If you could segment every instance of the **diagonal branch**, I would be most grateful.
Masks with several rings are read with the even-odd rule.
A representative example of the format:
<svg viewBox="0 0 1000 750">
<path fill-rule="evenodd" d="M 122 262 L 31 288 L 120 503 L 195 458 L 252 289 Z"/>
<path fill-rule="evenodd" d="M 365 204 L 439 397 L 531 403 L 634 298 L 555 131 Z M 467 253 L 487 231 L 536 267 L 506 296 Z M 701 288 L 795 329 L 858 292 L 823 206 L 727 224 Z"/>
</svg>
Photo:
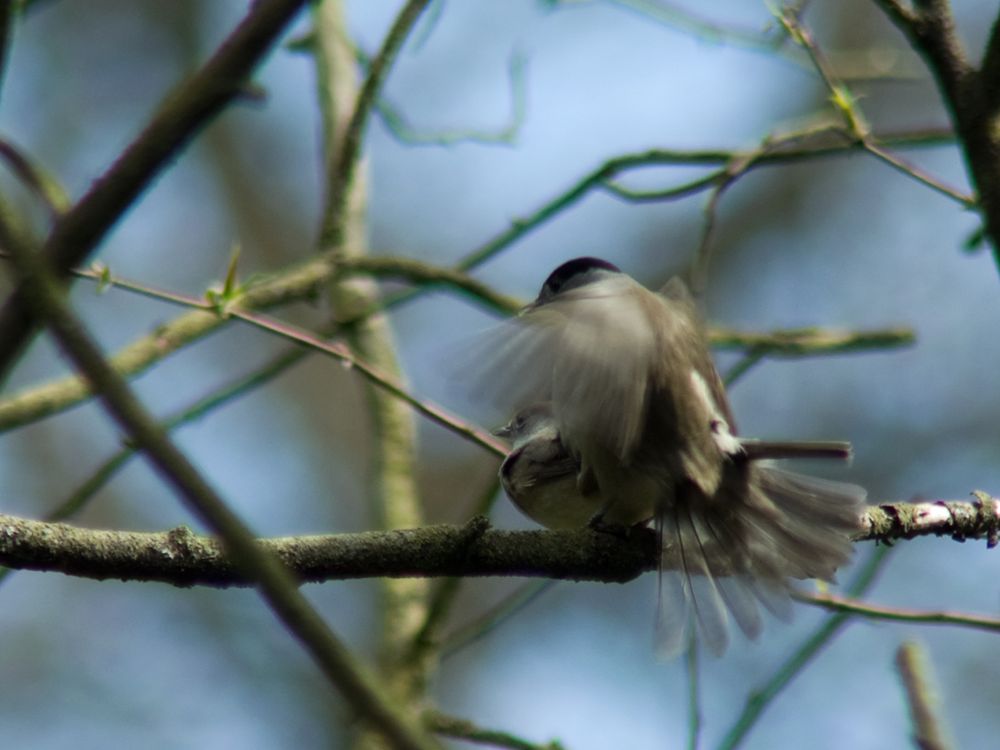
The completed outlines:
<svg viewBox="0 0 1000 750">
<path fill-rule="evenodd" d="M 246 17 L 206 64 L 185 84 L 167 98 L 146 128 L 95 183 L 88 192 L 58 221 L 47 239 L 43 250 L 47 263 L 60 278 L 65 278 L 71 268 L 84 262 L 110 229 L 184 146 L 223 108 L 242 93 L 246 79 L 303 4 L 305 0 L 262 0 L 254 5 Z M 0 381 L 4 378 L 37 328 L 24 288 L 19 286 L 0 310 Z"/>
<path fill-rule="evenodd" d="M 21 275 L 22 287 L 35 315 L 47 323 L 65 354 L 92 384 L 112 418 L 146 456 L 163 479 L 171 485 L 187 508 L 219 535 L 231 563 L 247 581 L 253 582 L 274 613 L 306 650 L 331 684 L 340 689 L 353 708 L 398 748 L 426 750 L 437 746 L 389 701 L 380 685 L 352 656 L 295 585 L 294 577 L 276 557 L 260 546 L 248 527 L 236 516 L 136 398 L 127 384 L 107 363 L 93 339 L 65 305 L 60 287 L 44 258 L 27 245 L 0 218 L 0 241 L 10 252 Z"/>
</svg>

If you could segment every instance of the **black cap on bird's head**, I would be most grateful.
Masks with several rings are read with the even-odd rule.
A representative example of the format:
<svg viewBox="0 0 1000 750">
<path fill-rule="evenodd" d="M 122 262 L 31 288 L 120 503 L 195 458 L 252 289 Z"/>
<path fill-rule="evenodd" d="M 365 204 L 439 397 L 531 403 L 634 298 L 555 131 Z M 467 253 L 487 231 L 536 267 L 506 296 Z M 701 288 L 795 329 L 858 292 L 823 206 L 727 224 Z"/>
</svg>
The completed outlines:
<svg viewBox="0 0 1000 750">
<path fill-rule="evenodd" d="M 552 271 L 543 284 L 535 304 L 539 305 L 550 301 L 559 293 L 591 283 L 599 278 L 602 272 L 621 273 L 620 269 L 612 263 L 596 257 L 581 257 L 567 261 Z"/>
</svg>

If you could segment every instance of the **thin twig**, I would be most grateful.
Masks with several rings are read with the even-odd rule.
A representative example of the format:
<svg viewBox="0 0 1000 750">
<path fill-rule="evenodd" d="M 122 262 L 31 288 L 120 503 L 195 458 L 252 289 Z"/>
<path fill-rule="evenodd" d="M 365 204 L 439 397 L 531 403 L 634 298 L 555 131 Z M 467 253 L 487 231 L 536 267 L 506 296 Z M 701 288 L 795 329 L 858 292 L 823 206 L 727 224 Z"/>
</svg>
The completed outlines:
<svg viewBox="0 0 1000 750">
<path fill-rule="evenodd" d="M 721 350 L 741 350 L 749 354 L 763 354 L 774 357 L 798 357 L 886 349 L 912 345 L 915 341 L 915 336 L 911 328 L 895 328 L 864 331 L 852 331 L 843 329 L 814 327 L 782 330 L 765 333 L 743 332 L 727 328 L 713 327 L 709 333 L 712 346 Z"/>
<path fill-rule="evenodd" d="M 46 240 L 43 251 L 47 264 L 61 280 L 72 268 L 82 264 L 124 212 L 135 202 L 156 176 L 197 133 L 224 107 L 242 93 L 244 82 L 303 4 L 305 0 L 262 0 L 253 5 L 244 19 L 208 62 L 177 91 L 168 96 L 146 128 L 93 184 L 91 188 L 56 224 Z M 29 310 L 30 304 L 23 289 L 17 288 L 0 309 L 0 382 L 4 379 L 37 327 Z"/>
<path fill-rule="evenodd" d="M 484 638 L 522 611 L 553 587 L 557 581 L 551 580 L 530 581 L 519 586 L 494 605 L 468 622 L 457 627 L 443 639 L 441 658 L 446 659 Z"/>
<path fill-rule="evenodd" d="M 388 130 L 397 141 L 409 146 L 425 146 L 448 147 L 466 143 L 473 143 L 485 145 L 513 145 L 524 123 L 527 109 L 527 97 L 525 80 L 526 58 L 515 51 L 508 63 L 510 110 L 506 124 L 493 131 L 468 128 L 454 128 L 442 131 L 429 132 L 414 127 L 397 108 L 382 98 L 377 101 L 375 109 Z"/>
<path fill-rule="evenodd" d="M 152 364 L 166 351 L 173 351 L 190 337 L 201 337 L 217 328 L 230 317 L 236 317 L 337 358 L 409 403 L 430 418 L 495 452 L 502 444 L 439 407 L 412 395 L 401 383 L 354 356 L 344 345 L 324 340 L 327 334 L 317 335 L 250 311 L 257 307 L 267 308 L 288 300 L 292 289 L 318 285 L 328 270 L 320 260 L 303 267 L 295 277 L 284 277 L 281 286 L 267 281 L 234 294 L 231 300 L 208 301 L 118 277 L 102 266 L 73 272 L 104 286 L 119 288 L 154 299 L 196 310 L 175 320 L 179 328 L 170 323 L 151 336 L 128 346 L 109 360 L 120 374 L 136 374 Z M 710 343 L 721 349 L 746 349 L 756 362 L 767 356 L 798 357 L 890 348 L 912 344 L 913 332 L 903 328 L 860 332 L 813 328 L 757 333 L 715 328 L 710 331 Z M 338 259 L 337 270 L 405 278 L 418 283 L 447 285 L 460 290 L 497 311 L 507 313 L 520 309 L 521 302 L 501 294 L 462 273 L 406 259 L 357 257 Z M 0 433 L 71 407 L 91 395 L 84 381 L 74 376 L 31 388 L 0 401 Z"/>
<path fill-rule="evenodd" d="M 326 187 L 329 192 L 325 205 L 324 223 L 321 234 L 321 245 L 336 248 L 342 240 L 344 215 L 348 208 L 350 191 L 361 154 L 361 141 L 369 115 L 375 105 L 382 84 L 404 41 L 429 0 L 409 0 L 395 18 L 368 70 L 366 78 L 354 104 L 350 119 L 338 141 L 336 151 L 330 154 L 331 164 Z"/>
<path fill-rule="evenodd" d="M 850 136 L 858 141 L 866 151 L 895 169 L 968 208 L 973 208 L 979 205 L 975 197 L 964 193 L 947 184 L 916 165 L 892 153 L 873 138 L 871 128 L 857 104 L 857 99 L 844 83 L 838 79 L 811 32 L 801 21 L 797 14 L 788 10 L 782 10 L 776 14 L 792 40 L 805 50 L 817 73 L 829 91 L 832 104 L 844 123 Z"/>
<path fill-rule="evenodd" d="M 316 335 L 287 323 L 277 321 L 257 313 L 246 312 L 232 307 L 228 314 L 266 331 L 278 334 L 285 338 L 298 342 L 335 358 L 362 375 L 368 382 L 410 406 L 416 411 L 449 430 L 499 456 L 506 455 L 508 447 L 489 432 L 453 414 L 429 400 L 416 397 L 409 392 L 405 386 L 386 373 L 353 355 L 349 348 L 341 342 L 328 342 Z"/>
<path fill-rule="evenodd" d="M 555 740 L 542 744 L 534 743 L 507 732 L 483 728 L 470 721 L 446 715 L 437 711 L 429 710 L 424 712 L 423 717 L 425 724 L 429 730 L 444 736 L 462 740 L 469 743 L 513 750 L 563 750 L 564 746 Z"/>
<path fill-rule="evenodd" d="M 582 199 L 593 190 L 603 188 L 618 175 L 632 169 L 653 166 L 724 166 L 741 154 L 738 150 L 672 150 L 655 149 L 611 158 L 523 218 L 515 219 L 509 227 L 490 240 L 466 254 L 456 266 L 459 270 L 468 270 L 482 264 Z M 829 138 L 807 139 L 799 144 L 802 135 L 790 134 L 783 139 L 797 146 L 768 151 L 753 162 L 753 167 L 779 165 L 835 155 L 861 149 L 863 144 L 842 139 L 832 142 Z M 876 140 L 884 146 L 926 146 L 952 142 L 955 136 L 948 130 L 885 134 Z"/>
<path fill-rule="evenodd" d="M 965 613 L 942 611 L 929 611 L 883 606 L 825 593 L 798 592 L 795 596 L 798 600 L 830 611 L 852 613 L 869 619 L 932 625 L 947 625 L 993 632 L 1000 632 L 1000 618 Z"/>
<path fill-rule="evenodd" d="M 41 201 L 48 211 L 51 220 L 55 221 L 67 211 L 71 204 L 69 198 L 58 181 L 43 168 L 9 140 L 0 139 L 0 156 L 28 189 Z"/>
</svg>

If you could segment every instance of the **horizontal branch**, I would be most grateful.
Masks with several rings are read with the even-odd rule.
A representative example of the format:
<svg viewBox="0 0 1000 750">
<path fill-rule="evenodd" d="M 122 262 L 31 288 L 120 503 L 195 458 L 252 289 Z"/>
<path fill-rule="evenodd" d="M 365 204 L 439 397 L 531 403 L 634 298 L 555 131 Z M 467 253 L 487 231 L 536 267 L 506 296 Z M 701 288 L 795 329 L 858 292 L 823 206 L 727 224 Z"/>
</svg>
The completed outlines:
<svg viewBox="0 0 1000 750">
<path fill-rule="evenodd" d="M 745 350 L 750 351 L 765 350 L 768 355 L 792 357 L 822 354 L 831 354 L 876 349 L 884 349 L 912 345 L 916 339 L 914 332 L 907 328 L 894 328 L 853 331 L 841 329 L 812 327 L 793 329 L 783 329 L 764 333 L 739 331 L 727 328 L 713 327 L 710 332 L 710 342 L 713 347 L 726 350 Z"/>
<path fill-rule="evenodd" d="M 993 632 L 1000 632 L 1000 618 L 959 612 L 918 610 L 878 605 L 832 594 L 802 593 L 795 595 L 798 600 L 832 612 L 844 612 L 859 615 L 868 619 L 935 625 L 950 625 Z"/>
<path fill-rule="evenodd" d="M 368 577 L 517 576 L 624 583 L 655 567 L 656 545 L 652 530 L 639 531 L 626 540 L 587 529 L 564 531 L 508 531 L 491 529 L 486 518 L 477 517 L 464 526 L 440 525 L 401 530 L 263 539 L 259 542 L 279 557 L 303 583 Z M 182 586 L 201 585 L 219 587 L 247 585 L 213 538 L 196 535 L 185 527 L 157 533 L 92 530 L 0 514 L 0 564 L 18 569 L 60 572 L 85 578 L 156 581 Z M 860 520 L 856 541 L 875 540 L 884 542 L 930 535 L 947 536 L 960 540 L 982 538 L 994 545 L 1000 522 L 1000 502 L 984 493 L 976 493 L 976 500 L 885 504 L 868 508 Z"/>
<path fill-rule="evenodd" d="M 451 289 L 500 313 L 511 314 L 521 308 L 523 302 L 498 292 L 463 272 L 400 257 L 318 258 L 285 270 L 273 277 L 257 279 L 225 304 L 244 311 L 265 310 L 312 296 L 331 274 L 362 273 L 381 278 L 395 278 L 426 287 L 440 286 Z M 150 335 L 142 336 L 109 357 L 110 364 L 120 375 L 131 377 L 140 374 L 175 351 L 220 329 L 230 320 L 212 301 L 171 292 L 114 276 L 106 266 L 78 269 L 74 273 L 102 286 L 117 287 L 136 294 L 189 308 L 189 311 L 156 328 Z M 721 349 L 742 349 L 755 354 L 786 357 L 822 355 L 909 345 L 914 341 L 914 333 L 905 327 L 856 331 L 812 327 L 764 332 L 744 332 L 726 328 L 712 328 L 709 333 L 711 344 Z M 78 375 L 69 375 L 34 385 L 0 399 L 0 433 L 64 411 L 84 401 L 92 396 L 88 383 Z"/>
</svg>

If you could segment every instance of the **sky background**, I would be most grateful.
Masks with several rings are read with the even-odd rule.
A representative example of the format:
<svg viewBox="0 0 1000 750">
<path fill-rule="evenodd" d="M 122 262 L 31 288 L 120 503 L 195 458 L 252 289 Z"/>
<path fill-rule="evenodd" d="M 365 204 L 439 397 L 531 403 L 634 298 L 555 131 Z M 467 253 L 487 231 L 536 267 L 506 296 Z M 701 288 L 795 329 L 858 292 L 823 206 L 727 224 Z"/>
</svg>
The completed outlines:
<svg viewBox="0 0 1000 750">
<path fill-rule="evenodd" d="M 726 193 L 720 205 L 705 307 L 710 321 L 751 331 L 821 324 L 855 328 L 912 327 L 918 340 L 910 349 L 758 364 L 730 393 L 742 432 L 760 437 L 849 439 L 856 448 L 852 467 L 826 473 L 867 486 L 871 501 L 966 497 L 972 489 L 1000 489 L 999 274 L 990 254 L 962 252 L 978 218 L 953 202 L 861 153 L 752 172 Z M 798 129 L 828 111 L 821 81 L 789 55 L 693 34 L 616 2 L 445 2 L 435 23 L 425 19 L 389 76 L 384 95 L 421 132 L 501 129 L 513 110 L 508 70 L 513 54 L 525 60 L 525 117 L 512 144 L 417 147 L 402 143 L 376 118 L 366 134 L 372 252 L 448 264 L 492 238 L 612 156 L 653 148 L 754 148 L 766 135 Z M 254 594 L 72 579 L 55 574 L 17 573 L 0 586 L 0 725 L 10 747 L 340 746 L 352 719 Z M 314 70 L 308 56 L 279 47 L 255 77 L 267 99 L 230 108 L 184 152 L 108 237 L 98 255 L 117 275 L 196 295 L 223 276 L 233 243 L 242 245 L 242 275 L 272 271 L 313 253 L 322 196 Z M 654 579 L 648 576 L 624 586 L 559 583 L 510 622 L 447 659 L 432 689 L 443 710 L 538 741 L 559 738 L 567 748 L 664 748 L 682 743 L 687 719 L 684 666 L 652 659 Z M 245 12 L 245 2 L 40 1 L 17 28 L 0 99 L 0 134 L 44 163 L 76 199 L 136 135 L 166 92 L 209 55 Z M 177 440 L 237 511 L 263 536 L 372 529 L 364 494 L 370 465 L 363 391 L 352 373 L 315 356 L 266 387 L 177 432 Z M 949 729 L 960 747 L 987 747 L 1000 732 L 1000 657 L 995 636 L 965 630 L 855 621 L 766 712 L 745 747 L 902 747 L 911 731 L 892 657 L 902 640 L 916 639 L 928 649 Z M 503 292 L 529 298 L 556 264 L 579 255 L 602 255 L 653 288 L 689 264 L 700 237 L 706 195 L 677 202 L 635 205 L 595 192 L 476 272 Z M 837 65 L 891 64 L 889 78 L 852 84 L 876 132 L 945 125 L 948 117 L 921 63 L 868 1 L 815 1 L 804 18 Z M 0 512 L 40 518 L 118 448 L 120 438 L 98 407 L 86 405 L 0 438 Z M 982 543 L 921 540 L 897 544 L 869 598 L 882 605 L 998 613 L 997 557 Z M 456 391 L 443 353 L 493 319 L 464 301 L 438 292 L 392 316 L 401 358 L 414 390 L 489 425 L 500 420 Z M 147 406 L 164 416 L 257 366 L 283 347 L 274 337 L 234 325 L 167 359 L 135 383 Z M 792 625 L 770 622 L 758 644 L 736 640 L 725 658 L 702 662 L 703 748 L 717 744 L 753 689 L 827 616 L 801 606 Z M 464 520 L 497 468 L 494 458 L 421 420 L 420 478 L 431 522 Z M 134 461 L 73 521 L 85 526 L 153 530 L 195 523 L 141 461 Z M 110 352 L 177 315 L 176 308 L 77 282 L 71 299 Z M 305 589 L 334 628 L 362 653 L 372 652 L 375 585 L 360 580 Z M 349 28 L 363 50 L 377 48 L 399 2 L 348 2 Z M 50 342 L 40 337 L 8 385 L 7 394 L 67 371 Z M 470 580 L 455 612 L 455 625 L 467 622 L 521 583 L 513 580 Z M 712 20 L 758 33 L 773 22 L 763 2 L 713 2 Z M 969 190 L 957 149 L 947 145 L 906 155 L 948 183 Z M 997 7 L 972 0 L 958 3 L 958 26 L 971 51 L 980 50 Z M 677 184 L 697 171 L 659 168 L 628 174 L 623 183 L 648 188 Z M 43 216 L 3 173 L 4 197 L 41 228 Z M 500 528 L 531 528 L 503 498 L 491 516 Z M 301 305 L 284 313 L 299 323 L 319 320 L 323 310 Z M 304 15 L 285 41 L 308 31 Z M 857 561 L 870 557 L 873 545 L 859 544 Z"/>
</svg>

